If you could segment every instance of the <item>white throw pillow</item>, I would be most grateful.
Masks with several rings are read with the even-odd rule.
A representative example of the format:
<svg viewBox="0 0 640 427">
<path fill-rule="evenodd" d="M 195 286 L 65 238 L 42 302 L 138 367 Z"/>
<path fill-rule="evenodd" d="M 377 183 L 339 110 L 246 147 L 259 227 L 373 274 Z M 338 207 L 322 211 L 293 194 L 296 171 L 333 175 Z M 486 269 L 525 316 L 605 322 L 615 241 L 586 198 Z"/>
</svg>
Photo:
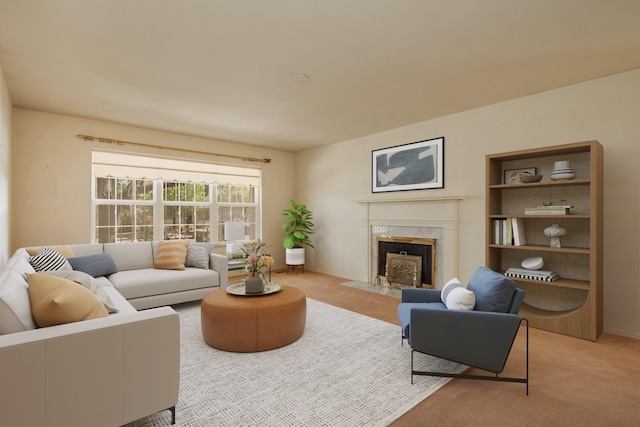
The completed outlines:
<svg viewBox="0 0 640 427">
<path fill-rule="evenodd" d="M 445 304 L 448 309 L 463 310 L 473 310 L 475 303 L 475 294 L 471 291 L 461 286 L 453 289 L 448 293 Z"/>
<path fill-rule="evenodd" d="M 449 280 L 444 286 L 441 292 L 441 299 L 442 303 L 446 305 L 446 300 L 447 296 L 451 290 L 457 287 L 461 287 L 462 286 L 458 278 L 454 278 L 450 280 Z"/>
</svg>

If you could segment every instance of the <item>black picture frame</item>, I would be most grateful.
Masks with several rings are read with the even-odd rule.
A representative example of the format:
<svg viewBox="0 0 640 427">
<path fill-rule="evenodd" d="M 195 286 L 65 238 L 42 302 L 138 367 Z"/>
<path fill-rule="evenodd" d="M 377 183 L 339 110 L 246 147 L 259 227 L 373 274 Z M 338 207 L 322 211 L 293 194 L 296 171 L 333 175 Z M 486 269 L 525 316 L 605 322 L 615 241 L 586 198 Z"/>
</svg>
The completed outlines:
<svg viewBox="0 0 640 427">
<path fill-rule="evenodd" d="M 433 189 L 444 188 L 444 137 L 439 137 L 372 151 L 372 193 L 399 191 Z"/>
</svg>

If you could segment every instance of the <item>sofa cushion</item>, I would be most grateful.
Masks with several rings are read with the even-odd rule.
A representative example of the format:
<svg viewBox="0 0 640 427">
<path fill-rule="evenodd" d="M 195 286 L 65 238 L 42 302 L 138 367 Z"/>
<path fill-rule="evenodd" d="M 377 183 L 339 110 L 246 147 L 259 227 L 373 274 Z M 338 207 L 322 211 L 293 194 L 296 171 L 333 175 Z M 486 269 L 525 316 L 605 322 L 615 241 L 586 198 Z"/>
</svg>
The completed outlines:
<svg viewBox="0 0 640 427">
<path fill-rule="evenodd" d="M 100 301 L 87 289 L 69 280 L 37 273 L 29 276 L 29 285 L 28 289 L 33 317 L 38 327 L 44 327 L 104 317 L 108 317 L 108 312 Z"/>
<path fill-rule="evenodd" d="M 79 256 L 93 255 L 103 253 L 103 244 L 90 243 L 88 244 L 76 244 L 70 245 L 70 247 L 74 253 L 76 257 Z"/>
<path fill-rule="evenodd" d="M 160 241 L 158 247 L 158 253 L 154 263 L 153 268 L 160 269 L 183 270 L 185 269 L 185 263 L 188 251 L 189 241 L 187 240 L 171 240 L 169 241 Z"/>
<path fill-rule="evenodd" d="M 29 262 L 29 255 L 25 248 L 20 248 L 14 253 L 0 269 L 0 271 L 5 270 L 11 269 L 19 271 L 21 273 L 26 274 L 35 273 L 33 266 Z M 26 287 L 26 281 L 25 284 Z"/>
<path fill-rule="evenodd" d="M 153 268 L 153 256 L 151 246 L 151 242 L 127 242 L 125 243 L 105 243 L 103 247 L 105 253 L 108 253 L 112 258 L 118 271 L 123 271 Z"/>
<path fill-rule="evenodd" d="M 31 309 L 26 278 L 24 272 L 13 269 L 0 270 L 0 335 L 35 329 L 36 325 L 31 314 Z"/>
<path fill-rule="evenodd" d="M 112 257 L 107 253 L 100 253 L 100 254 L 76 257 L 68 260 L 73 270 L 81 271 L 88 274 L 93 277 L 105 276 L 117 272 L 117 269 Z"/>
<path fill-rule="evenodd" d="M 125 271 L 120 271 L 108 277 L 118 291 L 128 300 L 155 295 L 165 294 L 195 289 L 219 286 L 219 274 L 214 270 L 194 268 L 188 268 L 185 270 L 172 270 L 148 269 Z"/>
<path fill-rule="evenodd" d="M 72 270 L 71 266 L 65 257 L 60 253 L 53 249 L 48 247 L 45 247 L 36 255 L 29 257 L 29 263 L 32 265 L 36 272 L 44 271 L 67 270 Z"/>
<path fill-rule="evenodd" d="M 479 311 L 498 312 L 508 312 L 516 286 L 514 281 L 485 267 L 478 267 L 473 274 L 468 284 L 467 289 L 471 290 L 475 295 L 476 302 L 475 306 L 475 310 Z"/>
<path fill-rule="evenodd" d="M 191 243 L 188 248 L 185 264 L 186 267 L 191 267 L 207 269 L 209 268 L 209 260 L 210 250 L 204 247 L 196 246 L 192 243 Z"/>
<path fill-rule="evenodd" d="M 101 282 L 90 275 L 81 271 L 75 271 L 56 271 L 44 272 L 40 274 L 43 274 L 58 277 L 72 281 L 81 285 L 93 293 L 103 304 L 109 313 L 113 313 L 118 311 L 114 303 L 105 289 Z"/>
<path fill-rule="evenodd" d="M 59 245 L 55 246 L 48 246 L 48 247 L 57 251 L 66 258 L 70 258 L 75 257 L 75 253 L 70 246 L 64 245 Z M 31 257 L 32 256 L 36 255 L 41 252 L 44 247 L 39 246 L 37 247 L 31 247 L 25 248 Z"/>
<path fill-rule="evenodd" d="M 215 247 L 215 243 L 209 242 L 199 242 L 191 241 L 189 247 L 201 247 L 205 248 L 208 252 L 210 254 L 213 250 Z"/>
</svg>

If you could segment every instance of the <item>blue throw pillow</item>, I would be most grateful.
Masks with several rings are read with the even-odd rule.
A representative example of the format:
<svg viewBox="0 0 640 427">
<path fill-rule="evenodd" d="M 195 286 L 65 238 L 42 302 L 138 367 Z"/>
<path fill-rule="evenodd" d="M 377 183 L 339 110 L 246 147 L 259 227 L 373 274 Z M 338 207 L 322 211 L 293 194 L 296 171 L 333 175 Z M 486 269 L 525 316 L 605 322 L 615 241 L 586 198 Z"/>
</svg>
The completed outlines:
<svg viewBox="0 0 640 427">
<path fill-rule="evenodd" d="M 104 276 L 115 273 L 117 272 L 117 268 L 111 256 L 106 253 L 101 253 L 99 254 L 69 258 L 68 260 L 74 270 L 83 272 L 95 277 Z"/>
<path fill-rule="evenodd" d="M 476 301 L 474 309 L 478 311 L 495 312 L 508 312 L 516 286 L 514 281 L 485 267 L 478 267 L 473 274 L 468 284 L 467 289 L 473 291 Z"/>
</svg>

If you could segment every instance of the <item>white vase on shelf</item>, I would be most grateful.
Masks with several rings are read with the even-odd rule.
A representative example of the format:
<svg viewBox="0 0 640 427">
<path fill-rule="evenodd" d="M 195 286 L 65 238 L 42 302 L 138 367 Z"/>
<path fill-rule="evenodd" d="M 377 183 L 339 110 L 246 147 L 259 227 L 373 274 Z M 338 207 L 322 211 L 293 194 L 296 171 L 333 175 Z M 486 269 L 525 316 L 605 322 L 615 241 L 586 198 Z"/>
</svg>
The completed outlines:
<svg viewBox="0 0 640 427">
<path fill-rule="evenodd" d="M 567 235 L 567 228 L 563 227 L 558 224 L 554 224 L 544 229 L 544 234 L 550 238 L 550 247 L 557 248 L 561 248 L 560 237 Z"/>
</svg>

